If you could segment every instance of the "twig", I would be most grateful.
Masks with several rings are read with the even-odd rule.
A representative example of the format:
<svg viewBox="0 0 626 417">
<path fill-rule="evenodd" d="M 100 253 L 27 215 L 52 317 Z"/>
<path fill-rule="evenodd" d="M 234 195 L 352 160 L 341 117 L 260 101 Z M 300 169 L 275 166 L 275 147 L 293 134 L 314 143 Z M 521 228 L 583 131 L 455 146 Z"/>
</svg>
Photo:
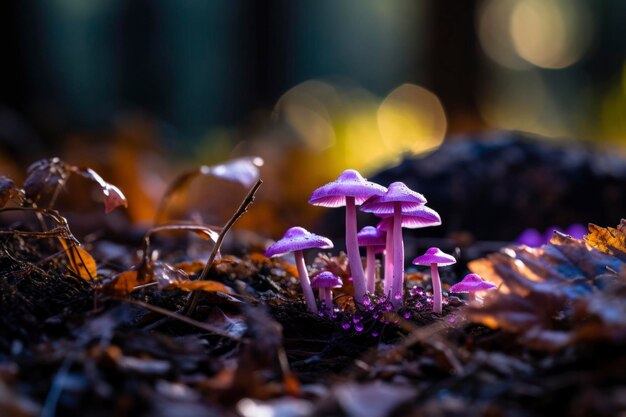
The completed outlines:
<svg viewBox="0 0 626 417">
<path fill-rule="evenodd" d="M 198 279 L 199 280 L 205 280 L 207 277 L 209 272 L 213 265 L 218 252 L 219 252 L 223 240 L 228 232 L 241 216 L 246 213 L 249 207 L 253 202 L 257 191 L 264 181 L 259 179 L 250 190 L 235 213 L 231 217 L 220 232 L 214 246 L 209 258 L 206 263 L 203 270 Z M 191 316 L 196 308 L 199 299 L 200 291 L 193 291 L 188 299 L 183 311 L 186 316 Z"/>
<path fill-rule="evenodd" d="M 154 305 L 137 300 L 132 299 L 116 298 L 116 300 L 129 303 L 134 304 L 160 314 L 204 330 L 238 342 L 246 341 L 239 337 L 231 335 L 223 330 L 206 323 L 204 323 L 188 317 L 168 310 Z"/>
</svg>

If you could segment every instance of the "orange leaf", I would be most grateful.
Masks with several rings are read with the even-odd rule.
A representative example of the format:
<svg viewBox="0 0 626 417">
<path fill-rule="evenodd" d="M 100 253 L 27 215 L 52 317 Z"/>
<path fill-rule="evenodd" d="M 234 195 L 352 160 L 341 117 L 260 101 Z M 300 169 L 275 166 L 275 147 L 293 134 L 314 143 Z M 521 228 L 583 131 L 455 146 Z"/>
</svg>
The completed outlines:
<svg viewBox="0 0 626 417">
<path fill-rule="evenodd" d="M 626 220 L 622 220 L 618 228 L 610 228 L 612 227 L 603 228 L 594 224 L 589 224 L 589 234 L 583 237 L 588 245 L 602 252 L 616 257 L 626 263 L 626 234 L 624 229 L 626 228 Z"/>
<path fill-rule="evenodd" d="M 228 294 L 235 295 L 232 289 L 219 282 L 210 280 L 203 280 L 201 281 L 198 280 L 194 281 L 190 281 L 176 282 L 172 284 L 173 287 L 188 291 L 193 291 L 218 292 L 222 292 Z"/>
<path fill-rule="evenodd" d="M 68 244 L 65 239 L 59 239 L 67 255 L 69 263 L 69 268 L 78 275 L 87 280 L 93 280 L 97 275 L 97 269 L 96 262 L 90 254 L 79 246 L 74 244 Z"/>
<path fill-rule="evenodd" d="M 132 291 L 138 284 L 138 272 L 134 270 L 130 270 L 122 273 L 118 275 L 112 280 L 105 284 L 104 288 L 105 292 L 115 295 L 122 296 L 128 296 Z"/>
<path fill-rule="evenodd" d="M 204 262 L 196 260 L 192 261 L 180 262 L 173 265 L 174 267 L 183 271 L 187 273 L 188 274 L 193 274 L 199 272 L 204 268 L 205 264 Z"/>
</svg>

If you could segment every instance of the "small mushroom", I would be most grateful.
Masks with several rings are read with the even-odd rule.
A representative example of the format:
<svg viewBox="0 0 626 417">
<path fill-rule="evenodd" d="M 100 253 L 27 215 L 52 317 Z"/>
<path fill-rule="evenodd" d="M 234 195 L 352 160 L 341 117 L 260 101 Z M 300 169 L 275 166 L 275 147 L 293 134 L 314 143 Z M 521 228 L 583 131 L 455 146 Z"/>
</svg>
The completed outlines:
<svg viewBox="0 0 626 417">
<path fill-rule="evenodd" d="M 344 284 L 341 279 L 330 271 L 323 271 L 313 277 L 311 284 L 312 288 L 318 288 L 320 301 L 323 301 L 327 309 L 332 311 L 333 307 L 332 288 L 336 288 L 340 287 Z"/>
<path fill-rule="evenodd" d="M 471 302 L 476 300 L 476 292 L 480 291 L 493 290 L 498 287 L 494 284 L 484 280 L 477 274 L 472 273 L 465 276 L 462 281 L 454 285 L 450 288 L 449 292 L 454 293 L 468 293 L 468 298 Z"/>
<path fill-rule="evenodd" d="M 452 256 L 441 251 L 439 248 L 431 247 L 426 251 L 424 255 L 418 257 L 413 260 L 413 264 L 426 266 L 430 266 L 433 289 L 433 312 L 441 315 L 442 309 L 442 295 L 441 282 L 438 270 L 438 266 L 447 266 L 456 263 L 456 259 Z"/>
<path fill-rule="evenodd" d="M 438 213 L 425 205 L 402 211 L 402 227 L 413 229 L 428 227 L 441 225 L 441 219 Z M 392 254 L 393 248 L 393 240 L 388 237 L 393 233 L 393 216 L 384 214 L 377 215 L 384 217 L 376 227 L 387 232 L 387 252 Z M 386 269 L 385 274 L 384 286 L 386 295 L 390 295 L 393 289 L 391 273 L 388 274 Z M 385 266 L 391 270 L 393 266 L 386 263 Z M 399 287 L 400 291 L 403 287 L 402 285 Z M 395 293 L 390 296 L 395 296 Z"/>
<path fill-rule="evenodd" d="M 385 236 L 386 233 L 382 230 L 372 226 L 366 226 L 357 234 L 359 246 L 366 247 L 366 270 L 365 274 L 366 280 L 366 287 L 368 292 L 373 293 L 375 292 L 375 275 L 376 261 L 375 256 L 377 249 L 379 250 L 384 249 L 386 241 Z"/>
<path fill-rule="evenodd" d="M 361 303 L 366 293 L 366 282 L 358 246 L 357 233 L 356 205 L 360 205 L 370 197 L 383 194 L 388 190 L 384 187 L 366 180 L 356 170 L 347 169 L 337 179 L 315 190 L 309 199 L 309 204 L 327 207 L 346 206 L 346 247 L 350 267 L 353 277 L 355 302 Z"/>
<path fill-rule="evenodd" d="M 402 299 L 404 276 L 404 248 L 402 236 L 402 212 L 422 206 L 427 202 L 423 195 L 411 190 L 403 182 L 393 182 L 388 188 L 386 193 L 381 196 L 373 196 L 361 205 L 361 211 L 372 213 L 378 215 L 393 215 L 393 279 L 391 295 L 392 304 L 398 306 L 402 304 Z"/>
<path fill-rule="evenodd" d="M 333 247 L 333 243 L 327 238 L 312 233 L 301 227 L 292 227 L 286 231 L 283 238 L 268 247 L 265 254 L 268 257 L 278 256 L 293 252 L 295 257 L 298 273 L 306 304 L 309 311 L 316 313 L 317 307 L 313 291 L 310 282 L 303 254 L 303 249 L 318 248 L 328 249 Z"/>
</svg>

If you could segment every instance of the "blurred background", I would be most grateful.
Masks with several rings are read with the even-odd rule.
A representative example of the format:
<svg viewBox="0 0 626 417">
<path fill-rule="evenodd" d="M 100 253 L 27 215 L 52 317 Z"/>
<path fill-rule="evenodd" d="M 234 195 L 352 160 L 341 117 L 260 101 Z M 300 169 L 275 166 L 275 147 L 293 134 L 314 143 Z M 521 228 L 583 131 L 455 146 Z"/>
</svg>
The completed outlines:
<svg viewBox="0 0 626 417">
<path fill-rule="evenodd" d="M 590 221 L 617 223 L 623 206 L 621 198 L 626 172 L 620 159 L 583 160 L 599 147 L 613 155 L 620 155 L 626 141 L 626 2 L 615 0 L 298 0 L 245 1 L 241 0 L 4 0 L 0 6 L 0 26 L 4 74 L 0 79 L 0 174 L 23 180 L 25 167 L 36 158 L 59 156 L 72 163 L 94 167 L 126 193 L 129 201 L 128 215 L 133 222 L 151 222 L 156 204 L 167 184 L 182 169 L 249 154 L 264 157 L 263 177 L 266 181 L 254 214 L 243 220 L 263 233 L 277 236 L 290 224 L 314 225 L 326 211 L 305 205 L 310 192 L 347 168 L 358 168 L 364 175 L 403 180 L 430 191 L 434 185 L 419 179 L 434 172 L 406 168 L 416 155 L 426 155 L 447 142 L 503 140 L 498 131 L 521 131 L 536 135 L 532 146 L 558 146 L 559 151 L 550 157 L 523 160 L 558 165 L 568 158 L 570 148 L 594 178 L 608 175 L 613 183 L 598 205 L 607 209 L 578 208 L 570 213 L 545 212 L 547 203 L 552 208 L 565 203 L 556 196 L 571 179 L 565 170 L 555 174 L 555 188 L 538 195 L 509 199 L 509 185 L 500 186 L 498 198 L 529 210 L 506 229 L 491 226 L 482 239 L 511 239 L 527 225 L 541 229 Z M 445 235 L 468 227 L 474 206 L 458 206 L 467 195 L 447 196 L 439 190 L 431 204 L 454 218 L 454 210 L 465 210 Z M 451 159 L 440 155 L 476 155 L 477 163 L 493 166 L 493 161 L 479 161 L 483 152 L 457 146 L 433 155 L 428 166 L 445 167 Z M 502 179 L 510 168 L 519 172 L 520 150 L 508 166 L 485 176 Z M 188 205 L 201 208 L 210 198 L 201 193 L 191 193 Z M 466 175 L 470 159 L 453 170 L 455 177 Z M 452 177 L 440 187 L 461 187 Z M 508 144 L 518 140 L 516 134 L 504 137 Z M 535 171 L 535 182 L 542 183 L 545 177 Z M 404 169 L 387 175 L 404 160 Z M 580 191 L 577 184 L 570 184 L 569 193 Z M 583 185 L 597 190 L 596 183 L 587 181 Z M 485 186 L 482 176 L 471 177 Z M 545 211 L 531 213 L 536 205 Z"/>
</svg>

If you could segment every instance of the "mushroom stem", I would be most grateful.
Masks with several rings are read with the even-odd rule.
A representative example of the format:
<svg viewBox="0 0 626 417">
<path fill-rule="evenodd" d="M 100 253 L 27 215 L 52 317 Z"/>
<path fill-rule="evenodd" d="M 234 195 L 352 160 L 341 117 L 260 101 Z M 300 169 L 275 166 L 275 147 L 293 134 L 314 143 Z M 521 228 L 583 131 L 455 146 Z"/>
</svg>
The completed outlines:
<svg viewBox="0 0 626 417">
<path fill-rule="evenodd" d="M 333 309 L 333 305 L 332 290 L 331 288 L 326 288 L 324 294 L 324 299 L 326 306 L 326 308 L 330 311 L 334 310 Z"/>
<path fill-rule="evenodd" d="M 299 250 L 294 252 L 299 278 L 305 300 L 308 310 L 314 313 L 318 312 L 314 294 L 311 286 L 303 254 L 303 251 Z"/>
<path fill-rule="evenodd" d="M 320 287 L 318 290 L 319 299 L 321 304 L 323 302 L 325 306 L 328 310 L 332 311 L 333 307 L 332 302 L 332 291 L 330 288 Z"/>
<path fill-rule="evenodd" d="M 367 291 L 373 294 L 375 291 L 375 271 L 376 267 L 375 248 L 374 246 L 368 246 L 366 249 L 367 262 L 366 273 Z"/>
<path fill-rule="evenodd" d="M 402 305 L 404 273 L 404 248 L 402 236 L 402 216 L 400 203 L 394 203 L 394 210 L 393 233 L 393 280 L 391 296 L 391 301 L 394 306 L 399 307 Z"/>
<path fill-rule="evenodd" d="M 393 224 L 387 232 L 386 237 L 385 259 L 384 282 L 384 296 L 391 297 L 392 286 L 393 266 Z"/>
<path fill-rule="evenodd" d="M 353 281 L 355 302 L 361 303 L 366 293 L 366 282 L 361 259 L 359 251 L 357 233 L 356 209 L 355 198 L 353 197 L 346 197 L 346 247 L 348 255 L 348 259 Z"/>
<path fill-rule="evenodd" d="M 477 300 L 475 292 L 469 292 L 468 295 L 468 301 L 473 302 Z"/>
<path fill-rule="evenodd" d="M 431 271 L 431 277 L 433 289 L 433 312 L 440 314 L 442 313 L 442 296 L 441 283 L 438 270 L 438 264 L 434 263 L 430 265 Z"/>
</svg>

